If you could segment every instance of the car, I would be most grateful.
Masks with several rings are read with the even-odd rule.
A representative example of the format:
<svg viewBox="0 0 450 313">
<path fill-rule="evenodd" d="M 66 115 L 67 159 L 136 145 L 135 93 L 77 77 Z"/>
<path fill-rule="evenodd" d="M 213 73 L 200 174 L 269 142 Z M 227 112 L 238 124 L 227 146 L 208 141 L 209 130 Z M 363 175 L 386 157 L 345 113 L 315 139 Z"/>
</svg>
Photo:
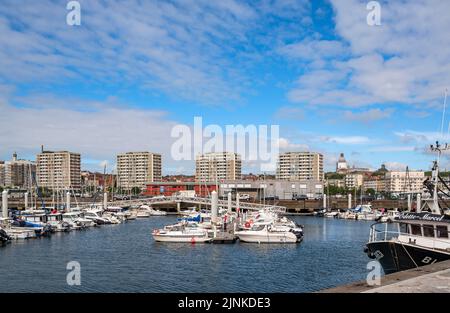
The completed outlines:
<svg viewBox="0 0 450 313">
<path fill-rule="evenodd" d="M 300 201 L 303 200 L 308 200 L 308 197 L 305 195 L 293 195 L 292 200 Z"/>
<path fill-rule="evenodd" d="M 272 201 L 279 200 L 279 197 L 277 196 L 268 196 L 263 199 L 267 201 Z"/>
<path fill-rule="evenodd" d="M 239 194 L 239 198 L 240 200 L 244 200 L 246 201 L 250 200 L 250 195 L 246 194 L 241 194 L 240 196 Z"/>
</svg>

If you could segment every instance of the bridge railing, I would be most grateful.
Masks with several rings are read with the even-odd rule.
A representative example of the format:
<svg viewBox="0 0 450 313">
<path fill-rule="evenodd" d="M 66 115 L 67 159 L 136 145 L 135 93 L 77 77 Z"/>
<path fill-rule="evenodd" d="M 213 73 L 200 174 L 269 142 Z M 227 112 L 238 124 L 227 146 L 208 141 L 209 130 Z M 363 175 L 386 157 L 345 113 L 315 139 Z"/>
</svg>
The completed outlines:
<svg viewBox="0 0 450 313">
<path fill-rule="evenodd" d="M 210 206 L 211 204 L 211 198 L 196 197 L 174 196 L 169 197 L 159 198 L 146 198 L 127 200 L 122 200 L 110 202 L 110 205 L 119 206 L 141 205 L 145 204 L 149 205 L 156 204 L 167 204 L 177 202 L 182 202 L 196 204 L 202 204 Z M 255 203 L 245 202 L 239 202 L 239 209 L 244 210 L 255 210 L 270 209 L 277 212 L 284 213 L 286 212 L 286 207 L 274 205 L 267 205 Z M 228 200 L 218 200 L 218 205 L 222 207 L 228 207 Z M 231 202 L 232 208 L 237 209 L 237 204 L 236 200 Z"/>
</svg>

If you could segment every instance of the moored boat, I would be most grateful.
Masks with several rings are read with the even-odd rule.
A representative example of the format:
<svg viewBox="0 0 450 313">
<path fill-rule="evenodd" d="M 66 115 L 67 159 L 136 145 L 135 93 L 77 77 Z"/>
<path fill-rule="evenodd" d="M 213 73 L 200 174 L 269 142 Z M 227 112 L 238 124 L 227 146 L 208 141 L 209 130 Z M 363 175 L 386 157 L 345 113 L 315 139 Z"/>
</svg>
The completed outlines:
<svg viewBox="0 0 450 313">
<path fill-rule="evenodd" d="M 440 215 L 428 213 L 417 213 L 405 212 L 395 219 L 394 223 L 389 224 L 386 222 L 373 224 L 371 228 L 370 237 L 365 250 L 369 257 L 378 260 L 382 266 L 386 274 L 392 273 L 431 264 L 437 262 L 450 259 L 450 242 L 449 235 L 450 217 L 445 215 Z"/>
<path fill-rule="evenodd" d="M 212 239 L 209 235 L 208 230 L 200 227 L 195 223 L 182 222 L 177 224 L 167 226 L 162 229 L 157 229 L 152 232 L 152 235 L 155 241 L 160 242 L 188 243 L 206 243 L 211 241 Z"/>
<path fill-rule="evenodd" d="M 253 225 L 251 229 L 239 231 L 235 233 L 239 240 L 243 242 L 254 243 L 297 243 L 302 241 L 303 237 L 303 233 L 302 229 L 298 228 L 293 228 L 286 226 L 277 226 L 270 223 L 258 223 Z"/>
</svg>

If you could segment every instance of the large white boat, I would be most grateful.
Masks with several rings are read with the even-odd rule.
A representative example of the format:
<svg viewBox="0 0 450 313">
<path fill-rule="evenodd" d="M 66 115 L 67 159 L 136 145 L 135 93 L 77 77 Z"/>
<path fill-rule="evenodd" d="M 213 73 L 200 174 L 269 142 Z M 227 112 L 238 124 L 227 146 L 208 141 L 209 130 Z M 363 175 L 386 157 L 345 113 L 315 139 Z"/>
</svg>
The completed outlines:
<svg viewBox="0 0 450 313">
<path fill-rule="evenodd" d="M 155 241 L 162 242 L 188 243 L 206 243 L 211 241 L 212 239 L 209 235 L 208 230 L 200 227 L 195 223 L 190 223 L 182 222 L 177 224 L 167 226 L 162 229 L 157 229 L 152 232 L 153 237 Z"/>
<path fill-rule="evenodd" d="M 72 230 L 71 224 L 66 221 L 63 220 L 63 217 L 61 213 L 50 213 L 52 214 L 47 215 L 47 223 L 51 226 L 54 231 L 59 232 L 67 232 Z"/>
<path fill-rule="evenodd" d="M 152 209 L 150 211 L 150 215 L 153 216 L 165 216 L 168 214 L 165 212 L 160 210 L 156 210 Z"/>
<path fill-rule="evenodd" d="M 61 215 L 63 220 L 71 225 L 72 229 L 76 229 L 90 227 L 96 226 L 96 224 L 93 220 L 85 218 L 82 217 L 82 213 L 78 211 L 75 211 L 71 212 L 67 212 Z"/>
<path fill-rule="evenodd" d="M 111 224 L 111 222 L 109 219 L 105 218 L 102 217 L 102 210 L 96 209 L 92 209 L 94 210 L 86 210 L 84 213 L 84 218 L 88 219 L 94 222 L 98 225 Z"/>
<path fill-rule="evenodd" d="M 167 214 L 166 212 L 158 210 L 155 210 L 151 207 L 147 205 L 143 205 L 138 209 L 137 216 L 137 217 L 146 218 L 146 217 L 155 216 L 166 216 Z"/>
<path fill-rule="evenodd" d="M 302 241 L 303 237 L 303 231 L 299 228 L 293 228 L 286 226 L 277 226 L 271 223 L 258 223 L 253 225 L 251 229 L 239 231 L 235 233 L 239 240 L 243 242 L 254 243 L 297 243 Z"/>
<path fill-rule="evenodd" d="M 35 228 L 31 227 L 17 227 L 12 225 L 13 221 L 11 219 L 7 218 L 0 218 L 0 226 L 6 233 L 10 238 L 16 240 L 25 239 L 36 238 L 39 231 Z"/>
<path fill-rule="evenodd" d="M 339 211 L 330 211 L 332 212 L 328 212 L 324 213 L 324 217 L 329 218 L 338 218 L 339 215 Z"/>
</svg>

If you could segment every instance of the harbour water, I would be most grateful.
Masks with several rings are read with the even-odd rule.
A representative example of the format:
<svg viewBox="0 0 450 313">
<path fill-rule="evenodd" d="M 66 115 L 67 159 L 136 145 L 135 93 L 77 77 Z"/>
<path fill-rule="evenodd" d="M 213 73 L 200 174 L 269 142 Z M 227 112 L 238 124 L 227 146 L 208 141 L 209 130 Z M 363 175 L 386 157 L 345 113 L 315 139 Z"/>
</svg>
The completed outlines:
<svg viewBox="0 0 450 313">
<path fill-rule="evenodd" d="M 55 234 L 50 238 L 46 238 L 16 242 L 0 249 L 0 292 L 312 292 L 365 279 L 368 272 L 366 265 L 370 260 L 362 250 L 368 239 L 371 222 L 312 217 L 292 217 L 296 222 L 305 226 L 304 240 L 301 244 L 265 245 L 239 243 L 227 245 L 203 244 L 181 244 L 157 243 L 152 239 L 151 230 L 175 222 L 176 216 L 141 219 L 118 225 L 108 225 L 83 231 Z M 81 266 L 81 286 L 68 286 L 66 276 L 69 272 L 66 267 L 69 261 L 78 261 Z"/>
</svg>

